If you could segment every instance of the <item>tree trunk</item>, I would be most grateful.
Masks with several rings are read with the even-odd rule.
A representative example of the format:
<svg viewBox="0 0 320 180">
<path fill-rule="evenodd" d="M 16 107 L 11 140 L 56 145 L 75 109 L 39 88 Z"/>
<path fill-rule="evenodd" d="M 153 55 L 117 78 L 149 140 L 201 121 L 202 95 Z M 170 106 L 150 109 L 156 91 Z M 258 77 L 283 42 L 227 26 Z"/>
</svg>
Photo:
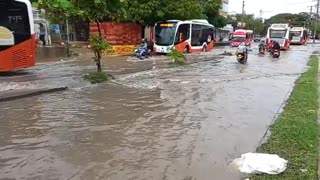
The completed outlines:
<svg viewBox="0 0 320 180">
<path fill-rule="evenodd" d="M 67 49 L 67 56 L 70 57 L 71 56 L 70 53 L 70 44 L 69 29 L 69 22 L 67 17 L 66 20 L 66 27 L 67 41 L 66 45 Z"/>
<path fill-rule="evenodd" d="M 97 71 L 100 72 L 102 71 L 101 60 L 101 54 L 103 53 L 98 51 L 96 54 L 96 59 Z M 102 35 L 100 23 L 98 19 L 96 17 L 96 22 L 98 29 L 100 41 L 103 37 L 102 36 Z"/>
<path fill-rule="evenodd" d="M 100 39 L 102 39 L 102 35 L 100 23 L 98 19 L 96 19 L 96 22 L 98 29 Z"/>
</svg>

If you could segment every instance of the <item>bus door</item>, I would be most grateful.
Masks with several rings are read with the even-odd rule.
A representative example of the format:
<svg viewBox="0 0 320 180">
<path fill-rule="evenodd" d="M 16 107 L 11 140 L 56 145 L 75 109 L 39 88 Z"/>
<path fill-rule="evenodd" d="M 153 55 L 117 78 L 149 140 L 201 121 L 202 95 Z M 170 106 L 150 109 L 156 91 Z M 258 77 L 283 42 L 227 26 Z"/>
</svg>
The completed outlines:
<svg viewBox="0 0 320 180">
<path fill-rule="evenodd" d="M 180 52 L 190 52 L 190 45 L 189 41 L 190 37 L 190 24 L 180 24 L 178 27 L 175 38 L 174 45 L 175 49 Z"/>
</svg>

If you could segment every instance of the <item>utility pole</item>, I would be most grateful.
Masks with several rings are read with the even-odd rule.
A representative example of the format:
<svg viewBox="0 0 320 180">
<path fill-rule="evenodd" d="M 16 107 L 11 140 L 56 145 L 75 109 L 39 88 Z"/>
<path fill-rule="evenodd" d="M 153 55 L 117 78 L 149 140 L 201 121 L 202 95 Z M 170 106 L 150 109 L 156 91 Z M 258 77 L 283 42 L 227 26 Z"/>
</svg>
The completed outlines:
<svg viewBox="0 0 320 180">
<path fill-rule="evenodd" d="M 245 1 L 243 0 L 242 7 L 242 20 L 241 25 L 243 29 L 244 17 L 245 12 L 244 9 L 245 5 Z"/>
<path fill-rule="evenodd" d="M 317 0 L 316 11 L 316 16 L 314 28 L 314 38 L 313 36 L 314 40 L 313 38 L 313 43 L 315 43 L 316 34 L 318 21 L 319 10 L 319 6 L 320 0 Z"/>
<path fill-rule="evenodd" d="M 308 28 L 310 32 L 312 28 L 312 14 L 313 6 L 310 6 L 310 10 L 309 21 Z"/>
</svg>

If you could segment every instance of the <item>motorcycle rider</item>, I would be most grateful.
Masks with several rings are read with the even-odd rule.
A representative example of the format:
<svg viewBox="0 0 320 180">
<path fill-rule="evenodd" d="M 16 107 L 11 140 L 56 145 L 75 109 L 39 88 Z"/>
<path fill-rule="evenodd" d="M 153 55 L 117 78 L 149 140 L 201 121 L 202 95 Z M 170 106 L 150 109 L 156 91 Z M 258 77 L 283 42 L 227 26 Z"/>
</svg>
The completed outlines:
<svg viewBox="0 0 320 180">
<path fill-rule="evenodd" d="M 264 40 L 261 40 L 259 46 L 259 51 L 260 53 L 262 49 L 263 52 L 265 52 L 266 46 L 266 44 Z"/>
<path fill-rule="evenodd" d="M 274 44 L 274 42 L 275 41 L 271 40 L 270 41 L 267 45 L 268 51 L 272 51 L 271 50 Z"/>
<path fill-rule="evenodd" d="M 280 52 L 281 47 L 279 43 L 276 41 L 274 41 L 272 48 L 272 52 L 271 50 L 272 54 L 275 50 L 278 50 Z"/>
<path fill-rule="evenodd" d="M 244 54 L 246 60 L 248 56 L 248 50 L 244 42 L 242 42 L 238 47 L 236 53 L 237 56 L 239 53 Z"/>
<path fill-rule="evenodd" d="M 140 57 L 146 52 L 148 51 L 148 47 L 146 39 L 143 38 L 141 41 L 141 44 L 139 45 L 137 51 L 138 49 L 139 57 Z"/>
</svg>

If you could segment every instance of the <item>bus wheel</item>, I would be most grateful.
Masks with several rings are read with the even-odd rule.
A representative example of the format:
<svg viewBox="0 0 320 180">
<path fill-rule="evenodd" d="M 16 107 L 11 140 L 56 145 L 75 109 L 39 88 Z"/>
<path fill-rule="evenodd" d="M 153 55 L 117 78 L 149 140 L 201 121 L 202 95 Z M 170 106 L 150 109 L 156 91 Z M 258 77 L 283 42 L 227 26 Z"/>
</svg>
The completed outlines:
<svg viewBox="0 0 320 180">
<path fill-rule="evenodd" d="M 189 52 L 189 47 L 187 45 L 184 49 L 184 53 L 189 53 L 190 51 Z"/>
<path fill-rule="evenodd" d="M 203 46 L 202 50 L 203 52 L 207 52 L 207 46 Z"/>
</svg>

